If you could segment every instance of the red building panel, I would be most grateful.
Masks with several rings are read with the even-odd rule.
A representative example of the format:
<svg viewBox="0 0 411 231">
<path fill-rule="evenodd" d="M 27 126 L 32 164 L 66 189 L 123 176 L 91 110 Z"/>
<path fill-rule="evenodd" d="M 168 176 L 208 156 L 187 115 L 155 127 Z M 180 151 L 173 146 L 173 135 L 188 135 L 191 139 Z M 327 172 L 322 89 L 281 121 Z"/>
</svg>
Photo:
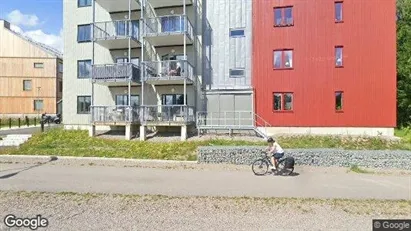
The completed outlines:
<svg viewBox="0 0 411 231">
<path fill-rule="evenodd" d="M 255 112 L 274 126 L 313 127 L 396 127 L 396 11 L 395 0 L 345 0 L 341 1 L 327 0 L 253 0 L 253 84 L 255 91 Z M 274 69 L 273 59 L 273 50 L 293 49 L 292 69 Z M 273 102 L 273 92 L 293 93 L 293 111 L 274 111 Z M 274 8 L 292 6 L 293 24 L 279 27 L 274 27 Z M 343 46 L 343 67 L 336 67 L 335 46 Z M 343 91 L 343 106 L 342 111 L 335 111 L 335 91 Z M 342 2 L 343 22 L 335 22 L 335 2 Z"/>
</svg>

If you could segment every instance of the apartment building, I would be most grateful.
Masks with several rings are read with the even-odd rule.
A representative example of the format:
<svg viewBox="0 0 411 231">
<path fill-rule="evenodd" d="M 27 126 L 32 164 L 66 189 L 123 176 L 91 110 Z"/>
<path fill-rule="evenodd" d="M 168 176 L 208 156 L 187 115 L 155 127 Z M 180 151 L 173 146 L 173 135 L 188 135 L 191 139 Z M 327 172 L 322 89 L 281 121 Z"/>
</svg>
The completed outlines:
<svg viewBox="0 0 411 231">
<path fill-rule="evenodd" d="M 349 0 L 332 1 L 328 0 L 307 1 L 301 0 L 267 1 L 253 1 L 253 85 L 255 89 L 255 111 L 270 124 L 268 133 L 293 133 L 375 135 L 393 135 L 396 122 L 396 0 L 367 1 Z"/>
<path fill-rule="evenodd" d="M 145 141 L 148 130 L 179 129 L 183 141 L 191 129 L 199 131 L 216 130 L 251 130 L 263 137 L 280 133 L 349 134 L 378 134 L 391 135 L 395 126 L 395 17 L 395 0 L 389 0 L 377 5 L 363 1 L 345 0 L 341 1 L 275 0 L 259 1 L 253 0 L 146 0 L 80 0 L 64 2 L 65 73 L 67 79 L 64 89 L 64 106 L 65 128 L 70 129 L 89 129 L 91 137 L 99 131 L 124 129 L 126 140 L 136 136 Z"/>
<path fill-rule="evenodd" d="M 37 116 L 43 113 L 51 113 L 49 114 L 61 113 L 63 77 L 63 65 L 62 54 L 58 51 L 43 44 L 34 41 L 10 29 L 10 23 L 4 20 L 0 20 L 0 115 L 6 117 Z"/>
</svg>

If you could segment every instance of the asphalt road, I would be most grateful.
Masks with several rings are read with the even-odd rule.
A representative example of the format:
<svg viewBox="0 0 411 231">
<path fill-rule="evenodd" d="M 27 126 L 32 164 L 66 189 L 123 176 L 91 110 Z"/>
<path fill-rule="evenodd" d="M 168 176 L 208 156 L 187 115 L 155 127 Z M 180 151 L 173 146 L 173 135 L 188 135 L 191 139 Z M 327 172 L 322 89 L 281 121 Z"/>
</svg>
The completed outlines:
<svg viewBox="0 0 411 231">
<path fill-rule="evenodd" d="M 77 166 L 52 165 L 49 163 L 38 166 L 17 164 L 0 164 L 0 190 L 61 192 L 65 191 L 76 192 L 136 194 L 147 194 L 175 196 L 240 196 L 263 197 L 289 197 L 312 198 L 395 199 L 404 199 L 411 200 L 411 176 L 361 174 L 338 171 L 334 172 L 314 171 L 307 171 L 303 168 L 295 170 L 299 175 L 285 177 L 272 175 L 261 177 L 254 176 L 251 171 L 233 171 L 221 169 L 205 170 L 145 168 L 129 167 Z"/>
<path fill-rule="evenodd" d="M 13 129 L 7 129 L 3 127 L 4 128 L 0 129 L 0 135 L 5 136 L 5 135 L 14 134 L 32 134 L 36 133 L 41 132 L 41 128 L 39 126 L 37 127 L 31 127 L 21 126 L 21 128 Z M 45 130 L 52 128 L 54 128 L 60 126 L 55 124 L 51 124 L 49 125 L 45 125 Z"/>
</svg>

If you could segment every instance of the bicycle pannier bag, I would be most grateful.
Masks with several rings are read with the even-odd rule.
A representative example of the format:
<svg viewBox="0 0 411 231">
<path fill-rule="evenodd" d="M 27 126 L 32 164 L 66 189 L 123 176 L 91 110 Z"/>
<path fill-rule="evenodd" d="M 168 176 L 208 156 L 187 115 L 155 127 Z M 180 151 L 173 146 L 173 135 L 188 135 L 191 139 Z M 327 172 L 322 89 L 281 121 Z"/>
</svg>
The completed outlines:
<svg viewBox="0 0 411 231">
<path fill-rule="evenodd" d="M 293 157 L 287 157 L 285 160 L 285 168 L 294 168 L 295 161 Z"/>
</svg>

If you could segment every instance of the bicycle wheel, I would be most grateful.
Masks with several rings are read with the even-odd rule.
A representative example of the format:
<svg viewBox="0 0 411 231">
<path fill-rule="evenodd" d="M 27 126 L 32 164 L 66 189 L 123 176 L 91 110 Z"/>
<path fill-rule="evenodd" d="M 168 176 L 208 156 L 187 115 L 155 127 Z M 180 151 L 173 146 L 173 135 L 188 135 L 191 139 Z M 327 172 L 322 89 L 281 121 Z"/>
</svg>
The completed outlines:
<svg viewBox="0 0 411 231">
<path fill-rule="evenodd" d="M 262 159 L 257 159 L 259 160 L 254 161 L 252 165 L 252 171 L 253 171 L 255 175 L 260 176 L 266 175 L 268 171 L 269 167 L 269 165 L 266 160 Z"/>
<path fill-rule="evenodd" d="M 285 159 L 283 159 L 278 162 L 278 175 L 280 175 L 287 176 L 292 174 L 294 169 L 295 168 L 285 168 Z"/>
</svg>

